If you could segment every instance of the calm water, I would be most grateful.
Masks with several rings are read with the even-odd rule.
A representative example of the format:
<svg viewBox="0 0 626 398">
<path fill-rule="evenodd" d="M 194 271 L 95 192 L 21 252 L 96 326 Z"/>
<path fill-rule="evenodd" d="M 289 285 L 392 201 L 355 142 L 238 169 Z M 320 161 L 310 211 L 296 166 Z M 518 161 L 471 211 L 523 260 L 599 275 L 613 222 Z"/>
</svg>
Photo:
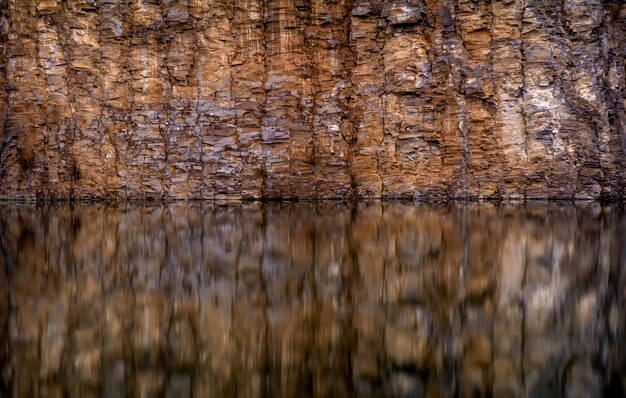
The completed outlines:
<svg viewBox="0 0 626 398">
<path fill-rule="evenodd" d="M 419 206 L 411 204 L 363 204 L 352 207 L 331 203 L 221 206 L 199 203 L 154 204 L 137 203 L 117 205 L 0 205 L 0 396 L 29 397 L 153 396 L 166 397 L 345 397 L 349 396 L 430 397 L 576 397 L 623 396 L 626 383 L 626 218 L 620 208 L 589 204 L 577 206 L 556 204 Z"/>
</svg>

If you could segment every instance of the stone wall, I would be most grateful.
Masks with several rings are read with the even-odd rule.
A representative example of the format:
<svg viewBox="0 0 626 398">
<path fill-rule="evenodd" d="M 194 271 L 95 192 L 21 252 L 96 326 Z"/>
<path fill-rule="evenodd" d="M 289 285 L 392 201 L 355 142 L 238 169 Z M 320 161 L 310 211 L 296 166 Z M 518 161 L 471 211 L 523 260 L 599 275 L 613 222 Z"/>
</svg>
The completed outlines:
<svg viewBox="0 0 626 398">
<path fill-rule="evenodd" d="M 474 196 L 588 198 L 624 196 L 626 125 L 625 102 L 626 5 L 620 0 L 332 0 L 2 0 L 0 30 L 0 137 L 0 198 L 144 198 L 381 197 L 463 197 Z"/>
<path fill-rule="evenodd" d="M 523 207 L 466 206 L 436 209 L 397 204 L 348 207 L 333 204 L 218 207 L 197 203 L 168 205 L 123 205 L 117 208 L 88 205 L 35 208 L 0 206 L 0 272 L 0 348 L 0 382 L 17 397 L 112 396 L 224 397 L 369 397 L 602 397 L 623 396 L 626 389 L 625 315 L 626 297 L 626 219 L 619 209 L 592 207 L 527 206 Z"/>
</svg>

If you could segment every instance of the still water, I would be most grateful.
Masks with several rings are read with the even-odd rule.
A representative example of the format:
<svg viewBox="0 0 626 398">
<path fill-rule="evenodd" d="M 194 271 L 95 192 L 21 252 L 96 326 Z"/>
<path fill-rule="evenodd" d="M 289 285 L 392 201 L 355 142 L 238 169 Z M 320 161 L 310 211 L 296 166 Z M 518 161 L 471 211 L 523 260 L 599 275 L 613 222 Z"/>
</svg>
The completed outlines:
<svg viewBox="0 0 626 398">
<path fill-rule="evenodd" d="M 309 397 L 488 397 L 576 397 L 623 396 L 626 383 L 626 219 L 621 208 L 592 204 L 461 204 L 433 207 L 412 204 L 372 202 L 351 206 L 333 203 L 215 205 L 204 203 L 157 203 L 46 205 L 0 204 L 0 396 L 27 397 Z"/>
</svg>

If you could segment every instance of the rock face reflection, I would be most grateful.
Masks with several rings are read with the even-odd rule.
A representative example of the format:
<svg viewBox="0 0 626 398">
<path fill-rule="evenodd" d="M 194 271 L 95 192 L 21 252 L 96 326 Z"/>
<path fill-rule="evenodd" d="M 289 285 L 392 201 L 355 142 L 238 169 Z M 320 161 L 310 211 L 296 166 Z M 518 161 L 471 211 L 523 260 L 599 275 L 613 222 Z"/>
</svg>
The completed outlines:
<svg viewBox="0 0 626 398">
<path fill-rule="evenodd" d="M 621 209 L 589 206 L 525 205 L 461 205 L 434 208 L 403 204 L 364 204 L 353 207 L 335 204 L 257 204 L 222 207 L 198 203 L 169 204 L 77 205 L 1 205 L 0 210 L 0 342 L 0 394 L 14 397 L 113 396 L 219 397 L 384 396 L 468 397 L 623 396 L 626 380 L 624 343 L 626 279 L 626 222 Z"/>
</svg>

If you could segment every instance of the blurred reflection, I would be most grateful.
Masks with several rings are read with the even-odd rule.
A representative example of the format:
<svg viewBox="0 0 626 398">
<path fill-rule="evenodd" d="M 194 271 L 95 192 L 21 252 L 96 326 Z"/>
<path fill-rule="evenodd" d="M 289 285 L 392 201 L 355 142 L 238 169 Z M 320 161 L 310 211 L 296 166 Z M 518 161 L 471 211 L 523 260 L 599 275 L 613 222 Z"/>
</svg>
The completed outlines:
<svg viewBox="0 0 626 398">
<path fill-rule="evenodd" d="M 372 203 L 351 207 L 333 203 L 256 204 L 221 207 L 204 203 L 149 204 L 138 203 L 114 205 L 0 205 L 0 343 L 0 396 L 28 397 L 153 396 L 178 397 L 344 397 L 348 396 L 437 397 L 534 397 L 623 396 L 626 377 L 624 342 L 626 286 L 626 220 L 621 209 L 596 205 L 568 206 L 549 204 L 504 205 L 476 204 L 441 207 Z"/>
</svg>

